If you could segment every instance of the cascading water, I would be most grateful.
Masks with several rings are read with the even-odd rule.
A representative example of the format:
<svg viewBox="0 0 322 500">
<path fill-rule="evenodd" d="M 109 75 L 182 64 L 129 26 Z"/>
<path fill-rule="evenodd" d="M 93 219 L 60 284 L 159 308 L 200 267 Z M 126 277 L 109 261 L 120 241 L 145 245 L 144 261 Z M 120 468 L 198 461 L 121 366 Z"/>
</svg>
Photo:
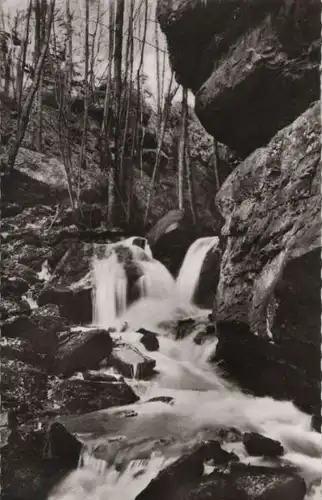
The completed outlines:
<svg viewBox="0 0 322 500">
<path fill-rule="evenodd" d="M 187 304 L 192 302 L 194 294 L 199 278 L 203 262 L 208 252 L 219 244 L 219 237 L 204 237 L 196 240 L 189 248 L 182 265 L 177 280 L 177 292 L 183 302 Z"/>
<path fill-rule="evenodd" d="M 125 268 L 118 260 L 115 253 L 102 260 L 95 259 L 93 276 L 95 284 L 94 309 L 95 322 L 107 328 L 117 317 L 120 325 L 127 321 L 128 329 L 111 335 L 156 360 L 158 376 L 151 381 L 127 381 L 142 399 L 133 405 L 105 410 L 67 421 L 66 425 L 73 432 L 83 435 L 84 449 L 82 467 L 68 476 L 51 496 L 49 500 L 120 500 L 134 500 L 138 494 L 161 469 L 181 455 L 188 445 L 198 440 L 216 438 L 216 430 L 234 427 L 243 431 L 256 431 L 280 441 L 286 452 L 282 460 L 299 468 L 308 485 L 322 477 L 322 448 L 321 435 L 310 430 L 310 417 L 299 410 L 290 402 L 276 401 L 269 397 L 259 398 L 245 394 L 222 378 L 218 369 L 206 362 L 217 344 L 212 340 L 200 345 L 193 343 L 193 337 L 199 329 L 204 328 L 208 311 L 202 311 L 192 306 L 191 302 L 203 261 L 208 251 L 218 244 L 218 238 L 204 238 L 194 243 L 188 251 L 176 283 L 166 269 L 141 248 L 134 249 L 131 255 L 142 273 L 136 284 L 140 291 L 140 298 L 129 307 L 126 302 L 127 278 Z M 171 334 L 172 323 L 192 314 L 196 316 L 195 330 L 191 335 L 181 341 L 175 341 Z M 140 342 L 140 335 L 133 330 L 140 326 L 149 327 L 159 333 L 159 351 L 149 353 Z M 243 462 L 254 463 L 254 459 L 247 456 L 241 442 L 227 444 L 227 449 L 235 451 Z M 159 396 L 173 398 L 173 405 L 148 401 Z M 316 486 L 306 498 L 321 500 L 321 490 Z M 130 412 L 131 418 L 125 416 Z"/>
</svg>

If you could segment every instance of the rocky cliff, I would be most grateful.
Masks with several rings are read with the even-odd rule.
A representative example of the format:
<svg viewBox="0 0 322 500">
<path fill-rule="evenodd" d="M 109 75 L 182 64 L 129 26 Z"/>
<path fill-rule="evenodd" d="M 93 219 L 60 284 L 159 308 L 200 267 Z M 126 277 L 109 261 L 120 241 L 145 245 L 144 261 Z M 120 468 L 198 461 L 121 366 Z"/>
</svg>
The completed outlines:
<svg viewBox="0 0 322 500">
<path fill-rule="evenodd" d="M 256 332 L 265 337 L 270 334 L 276 342 L 288 346 L 291 361 L 320 380 L 319 356 L 320 336 L 320 215 L 321 194 L 320 134 L 321 130 L 319 96 L 320 24 L 320 2 L 313 0 L 230 0 L 158 0 L 158 19 L 167 39 L 170 58 L 177 80 L 194 91 L 196 112 L 205 129 L 217 139 L 237 151 L 244 159 L 227 178 L 216 197 L 216 203 L 225 221 L 222 230 L 224 247 L 214 312 L 218 320 L 246 323 Z"/>
<path fill-rule="evenodd" d="M 207 131 L 217 139 L 245 156 L 258 147 L 265 145 L 278 130 L 289 124 L 308 107 L 311 102 L 319 98 L 319 70 L 320 2 L 316 0 L 232 0 L 228 2 L 220 0 L 158 0 L 158 18 L 167 40 L 171 63 L 178 81 L 193 91 L 196 97 L 196 112 Z"/>
</svg>

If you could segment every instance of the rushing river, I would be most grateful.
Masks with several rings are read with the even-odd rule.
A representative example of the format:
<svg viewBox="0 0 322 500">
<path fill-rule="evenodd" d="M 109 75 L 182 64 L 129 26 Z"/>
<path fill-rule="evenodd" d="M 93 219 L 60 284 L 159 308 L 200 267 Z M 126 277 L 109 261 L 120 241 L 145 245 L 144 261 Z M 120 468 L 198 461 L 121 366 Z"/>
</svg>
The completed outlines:
<svg viewBox="0 0 322 500">
<path fill-rule="evenodd" d="M 308 486 L 322 477 L 322 448 L 321 435 L 311 430 L 310 417 L 299 410 L 290 402 L 276 401 L 270 397 L 260 398 L 245 394 L 224 379 L 216 368 L 208 363 L 209 356 L 216 350 L 216 341 L 212 339 L 198 346 L 194 343 L 193 338 L 199 330 L 204 330 L 209 311 L 199 309 L 192 304 L 193 295 L 198 283 L 201 267 L 207 252 L 218 245 L 218 238 L 202 238 L 193 243 L 188 251 L 176 281 L 161 263 L 154 259 L 148 246 L 143 249 L 133 246 L 133 239 L 122 243 L 130 248 L 133 260 L 142 272 L 136 283 L 138 300 L 127 306 L 128 283 L 124 264 L 118 260 L 115 253 L 107 253 L 105 258 L 95 259 L 93 265 L 94 289 L 94 326 L 115 327 L 114 337 L 134 346 L 144 354 L 155 359 L 158 375 L 150 381 L 131 379 L 127 380 L 141 400 L 135 404 L 104 410 L 68 420 L 65 425 L 85 443 L 79 468 L 68 476 L 51 496 L 49 500 L 133 500 L 162 469 L 176 459 L 192 443 L 203 438 L 215 438 L 219 430 L 233 427 L 243 431 L 256 431 L 280 441 L 286 451 L 282 461 L 298 466 Z M 155 352 L 147 352 L 135 330 L 143 326 L 158 333 L 160 348 Z M 177 320 L 195 317 L 194 332 L 183 340 L 174 340 L 173 332 Z M 227 443 L 225 449 L 235 451 L 243 462 L 263 464 L 261 460 L 248 457 L 241 442 Z M 307 498 L 322 500 L 321 488 L 310 489 Z M 169 398 L 173 404 L 149 400 L 160 396 Z"/>
</svg>

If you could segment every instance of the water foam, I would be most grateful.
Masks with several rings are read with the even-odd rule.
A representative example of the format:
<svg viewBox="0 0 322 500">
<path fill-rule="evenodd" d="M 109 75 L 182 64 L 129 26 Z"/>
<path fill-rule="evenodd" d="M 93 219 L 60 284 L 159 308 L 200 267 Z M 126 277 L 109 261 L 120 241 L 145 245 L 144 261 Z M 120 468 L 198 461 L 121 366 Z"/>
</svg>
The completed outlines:
<svg viewBox="0 0 322 500">
<path fill-rule="evenodd" d="M 136 496 L 160 470 L 184 452 L 189 444 L 201 439 L 216 438 L 218 430 L 234 427 L 242 431 L 256 431 L 280 441 L 286 450 L 283 460 L 299 468 L 308 485 L 314 484 L 322 475 L 322 448 L 321 435 L 310 430 L 310 418 L 288 401 L 276 401 L 269 397 L 258 398 L 245 394 L 221 377 L 220 369 L 209 365 L 208 360 L 217 345 L 213 340 L 197 346 L 192 340 L 199 328 L 204 328 L 207 311 L 201 311 L 191 303 L 203 261 L 209 250 L 219 243 L 214 237 L 195 242 L 190 248 L 182 266 L 176 284 L 163 266 L 141 248 L 132 252 L 142 272 L 137 285 L 140 291 L 140 299 L 128 306 L 125 299 L 127 282 L 124 267 L 114 255 L 94 262 L 95 298 L 95 320 L 104 326 L 110 326 L 112 320 L 118 320 L 120 325 L 126 321 L 129 329 L 110 334 L 116 339 L 132 345 L 146 355 L 155 359 L 158 376 L 151 381 L 127 381 L 142 398 L 138 403 L 120 408 L 113 408 L 71 419 L 66 424 L 71 431 L 88 435 L 83 437 L 85 444 L 83 467 L 67 477 L 51 496 L 49 500 L 72 500 L 76 499 L 111 500 L 134 500 Z M 196 328 L 186 339 L 174 341 L 173 333 L 177 320 L 189 316 L 199 317 Z M 160 349 L 155 352 L 148 352 L 140 342 L 140 335 L 133 330 L 142 326 L 156 331 L 159 335 Z M 246 454 L 241 442 L 224 445 L 237 453 L 243 462 L 252 463 L 252 459 Z M 173 398 L 173 404 L 147 401 L 160 396 Z M 320 491 L 317 486 L 310 490 L 307 498 L 320 500 Z M 99 443 L 102 447 L 102 455 L 98 456 L 92 451 Z"/>
</svg>

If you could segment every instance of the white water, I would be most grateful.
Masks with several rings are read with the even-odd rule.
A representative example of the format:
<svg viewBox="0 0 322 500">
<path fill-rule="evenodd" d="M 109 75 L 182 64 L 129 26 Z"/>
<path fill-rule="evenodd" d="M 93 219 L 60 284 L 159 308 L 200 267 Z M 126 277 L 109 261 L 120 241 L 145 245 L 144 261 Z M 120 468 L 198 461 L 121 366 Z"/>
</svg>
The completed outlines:
<svg viewBox="0 0 322 500">
<path fill-rule="evenodd" d="M 177 280 L 177 292 L 181 299 L 185 303 L 191 303 L 195 292 L 203 262 L 209 250 L 218 245 L 219 241 L 219 237 L 204 237 L 196 240 L 189 248 L 182 265 Z"/>
<path fill-rule="evenodd" d="M 66 421 L 66 425 L 84 441 L 86 447 L 82 458 L 83 466 L 68 476 L 51 496 L 49 500 L 134 500 L 136 496 L 162 468 L 177 458 L 191 443 L 204 438 L 217 438 L 217 430 L 234 427 L 242 431 L 256 431 L 281 441 L 286 451 L 282 461 L 295 465 L 299 468 L 309 487 L 322 476 L 322 448 L 321 435 L 310 430 L 310 417 L 299 410 L 290 402 L 276 401 L 269 397 L 259 398 L 244 394 L 221 377 L 219 370 L 206 362 L 217 346 L 214 340 L 198 346 L 192 341 L 198 330 L 204 330 L 208 311 L 202 311 L 186 301 L 193 296 L 188 286 L 196 288 L 201 267 L 198 256 L 203 259 L 215 241 L 194 243 L 187 255 L 176 284 L 161 264 L 150 258 L 140 261 L 144 277 L 139 284 L 142 298 L 127 308 L 124 301 L 126 277 L 123 268 L 114 257 L 95 262 L 94 275 L 96 282 L 95 313 L 102 326 L 107 327 L 117 318 L 119 326 L 127 322 L 129 330 L 110 334 L 116 339 L 134 346 L 144 354 L 155 359 L 158 376 L 151 381 L 126 380 L 141 398 L 137 404 L 97 412 Z M 140 335 L 133 330 L 143 326 L 159 333 L 160 350 L 148 353 L 140 342 Z M 193 333 L 183 340 L 175 341 L 172 336 L 177 320 L 195 315 L 196 325 Z M 243 462 L 265 464 L 261 460 L 248 457 L 241 442 L 225 444 L 226 449 L 235 451 Z M 147 401 L 158 396 L 167 396 L 173 398 L 173 404 Z M 307 498 L 321 500 L 321 489 L 312 487 Z M 115 302 L 116 298 L 119 304 L 117 317 Z M 129 411 L 136 416 L 127 417 Z"/>
</svg>

